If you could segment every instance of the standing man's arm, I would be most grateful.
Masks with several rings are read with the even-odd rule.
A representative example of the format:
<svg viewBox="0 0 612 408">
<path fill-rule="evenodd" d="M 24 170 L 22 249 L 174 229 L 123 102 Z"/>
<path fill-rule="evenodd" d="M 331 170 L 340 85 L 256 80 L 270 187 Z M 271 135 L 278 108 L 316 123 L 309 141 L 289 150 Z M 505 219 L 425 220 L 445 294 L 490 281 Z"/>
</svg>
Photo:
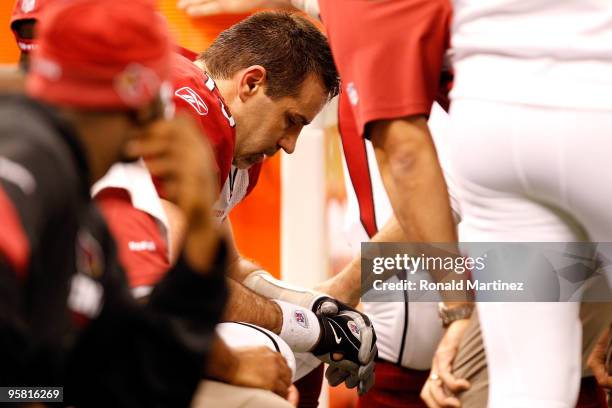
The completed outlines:
<svg viewBox="0 0 612 408">
<path fill-rule="evenodd" d="M 612 322 L 610 327 L 606 328 L 602 333 L 589 357 L 588 364 L 597 380 L 598 384 L 608 392 L 610 398 L 612 398 Z"/>
<path fill-rule="evenodd" d="M 361 257 L 355 257 L 342 271 L 332 278 L 318 285 L 316 289 L 322 292 L 327 293 L 352 307 L 356 307 L 360 301 L 361 295 L 367 288 L 371 287 L 372 282 L 366 281 L 362 283 L 361 268 Z M 404 233 L 394 214 L 385 225 L 369 242 L 398 242 L 406 240 Z M 375 275 L 369 275 L 374 278 Z M 381 279 L 379 276 L 375 279 Z"/>
<path fill-rule="evenodd" d="M 454 218 L 453 220 L 447 189 L 427 122 L 426 116 L 417 115 L 397 119 L 376 121 L 370 124 L 369 135 L 374 147 L 381 176 L 395 214 L 408 239 L 418 242 L 456 242 L 457 238 Z"/>
</svg>

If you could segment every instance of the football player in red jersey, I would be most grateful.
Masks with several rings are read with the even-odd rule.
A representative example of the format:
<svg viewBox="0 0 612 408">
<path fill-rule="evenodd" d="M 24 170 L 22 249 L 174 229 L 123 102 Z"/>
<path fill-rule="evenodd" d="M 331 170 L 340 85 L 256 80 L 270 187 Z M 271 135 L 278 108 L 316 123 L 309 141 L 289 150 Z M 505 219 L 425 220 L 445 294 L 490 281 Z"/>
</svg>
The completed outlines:
<svg viewBox="0 0 612 408">
<path fill-rule="evenodd" d="M 326 39 L 314 25 L 299 15 L 267 12 L 257 14 L 225 31 L 195 62 L 177 55 L 174 64 L 174 99 L 177 113 L 188 114 L 197 120 L 203 133 L 211 142 L 215 154 L 221 192 L 214 208 L 218 223 L 232 243 L 231 228 L 227 215 L 252 189 L 256 183 L 261 162 L 281 149 L 292 154 L 301 128 L 310 122 L 330 98 L 338 93 L 338 77 Z M 373 359 L 376 354 L 375 337 L 371 324 L 366 316 L 322 294 L 286 287 L 255 264 L 241 257 L 234 246 L 232 253 L 233 264 L 230 273 L 231 298 L 225 319 L 246 321 L 268 329 L 280 335 L 294 351 L 314 353 L 333 367 L 327 373 L 339 382 L 346 380 L 349 386 L 359 386 L 361 391 L 367 390 L 373 382 Z M 138 293 L 143 294 L 165 273 L 172 254 L 172 241 L 179 241 L 180 233 L 167 235 L 169 240 L 150 238 L 156 230 L 177 231 L 181 216 L 168 201 L 155 207 L 139 190 L 145 185 L 120 169 L 114 176 L 97 186 L 98 198 L 116 236 L 132 283 Z M 138 210 L 140 226 L 116 208 L 122 199 Z M 156 174 L 156 153 L 155 149 L 144 155 L 149 169 Z"/>
</svg>

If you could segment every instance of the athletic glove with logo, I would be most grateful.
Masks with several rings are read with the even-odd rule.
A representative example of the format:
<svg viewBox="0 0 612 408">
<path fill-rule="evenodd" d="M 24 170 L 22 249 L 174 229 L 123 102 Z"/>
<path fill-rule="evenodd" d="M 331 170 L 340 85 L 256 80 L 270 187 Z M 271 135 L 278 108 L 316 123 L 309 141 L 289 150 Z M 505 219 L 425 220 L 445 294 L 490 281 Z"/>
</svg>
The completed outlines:
<svg viewBox="0 0 612 408">
<path fill-rule="evenodd" d="M 374 361 L 377 355 L 376 336 L 372 324 L 368 317 L 345 304 L 329 297 L 321 297 L 315 301 L 312 309 L 319 319 L 321 326 L 321 333 L 319 342 L 312 351 L 314 355 L 329 365 L 325 375 L 330 385 L 335 386 L 343 382 L 350 388 L 358 387 L 358 393 L 363 394 L 369 390 L 374 383 Z"/>
</svg>

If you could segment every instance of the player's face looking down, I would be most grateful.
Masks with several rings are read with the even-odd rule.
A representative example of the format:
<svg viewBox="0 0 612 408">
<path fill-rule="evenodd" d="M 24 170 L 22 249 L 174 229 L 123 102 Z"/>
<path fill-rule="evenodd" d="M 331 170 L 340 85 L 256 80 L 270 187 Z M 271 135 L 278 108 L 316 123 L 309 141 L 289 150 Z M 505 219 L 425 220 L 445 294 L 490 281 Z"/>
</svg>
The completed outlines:
<svg viewBox="0 0 612 408">
<path fill-rule="evenodd" d="M 263 161 L 266 156 L 271 156 L 281 149 L 290 154 L 294 151 L 298 136 L 304 126 L 310 123 L 321 110 L 327 101 L 328 95 L 320 80 L 313 74 L 307 76 L 300 86 L 299 92 L 294 96 L 272 97 L 266 94 L 266 70 L 260 66 L 252 66 L 238 74 L 238 93 L 231 107 L 232 113 L 236 121 L 236 144 L 234 156 L 234 165 L 240 168 L 246 168 L 256 163 Z"/>
<path fill-rule="evenodd" d="M 247 167 L 282 149 L 290 153 L 294 150 L 297 137 L 302 127 L 313 119 L 327 101 L 339 93 L 339 78 L 326 37 L 311 22 L 297 14 L 282 12 L 261 12 L 253 15 L 221 33 L 210 46 L 202 53 L 197 61 L 215 81 L 236 122 L 236 142 L 234 152 L 234 164 L 241 168 Z"/>
</svg>

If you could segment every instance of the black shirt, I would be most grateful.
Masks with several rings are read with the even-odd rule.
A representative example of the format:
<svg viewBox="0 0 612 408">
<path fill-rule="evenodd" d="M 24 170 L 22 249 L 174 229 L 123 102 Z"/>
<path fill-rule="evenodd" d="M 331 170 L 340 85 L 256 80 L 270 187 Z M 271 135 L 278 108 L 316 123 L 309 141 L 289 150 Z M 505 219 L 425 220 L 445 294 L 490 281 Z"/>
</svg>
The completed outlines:
<svg viewBox="0 0 612 408">
<path fill-rule="evenodd" d="M 226 248 L 221 244 L 214 264 L 206 274 L 198 274 L 180 257 L 176 265 L 156 287 L 146 305 L 139 304 L 132 298 L 124 272 L 119 264 L 113 240 L 101 216 L 89 198 L 89 173 L 83 151 L 73 131 L 51 108 L 24 97 L 2 96 L 0 100 L 0 386 L 64 386 L 64 403 L 78 406 L 187 407 L 202 375 L 208 351 L 227 296 L 224 277 Z"/>
</svg>

